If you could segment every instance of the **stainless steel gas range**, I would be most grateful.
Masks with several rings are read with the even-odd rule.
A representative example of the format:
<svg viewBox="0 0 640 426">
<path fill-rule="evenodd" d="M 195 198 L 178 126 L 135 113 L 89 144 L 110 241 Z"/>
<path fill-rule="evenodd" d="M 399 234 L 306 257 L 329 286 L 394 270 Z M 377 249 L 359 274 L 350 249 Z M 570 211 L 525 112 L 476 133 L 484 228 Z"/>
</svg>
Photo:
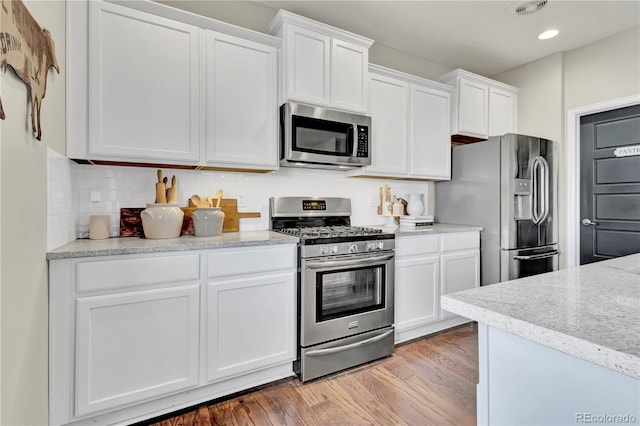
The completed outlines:
<svg viewBox="0 0 640 426">
<path fill-rule="evenodd" d="M 379 229 L 350 226 L 351 203 L 349 198 L 291 197 L 275 197 L 270 200 L 271 225 L 273 230 L 299 237 L 298 276 L 298 350 L 294 370 L 303 382 L 380 358 L 391 355 L 394 349 L 394 234 L 386 233 Z"/>
</svg>

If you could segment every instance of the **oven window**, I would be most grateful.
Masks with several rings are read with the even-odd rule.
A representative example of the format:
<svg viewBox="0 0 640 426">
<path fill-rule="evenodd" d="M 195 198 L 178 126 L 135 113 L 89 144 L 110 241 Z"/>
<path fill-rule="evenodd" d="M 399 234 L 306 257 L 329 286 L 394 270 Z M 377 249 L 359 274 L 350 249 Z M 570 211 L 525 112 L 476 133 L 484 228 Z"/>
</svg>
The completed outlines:
<svg viewBox="0 0 640 426">
<path fill-rule="evenodd" d="M 293 133 L 292 144 L 294 150 L 299 151 L 340 156 L 350 156 L 353 149 L 353 126 L 348 124 L 294 115 L 292 119 Z"/>
<path fill-rule="evenodd" d="M 317 274 L 316 291 L 317 295 L 316 320 L 318 322 L 384 308 L 385 264 L 380 266 L 321 272 Z"/>
</svg>

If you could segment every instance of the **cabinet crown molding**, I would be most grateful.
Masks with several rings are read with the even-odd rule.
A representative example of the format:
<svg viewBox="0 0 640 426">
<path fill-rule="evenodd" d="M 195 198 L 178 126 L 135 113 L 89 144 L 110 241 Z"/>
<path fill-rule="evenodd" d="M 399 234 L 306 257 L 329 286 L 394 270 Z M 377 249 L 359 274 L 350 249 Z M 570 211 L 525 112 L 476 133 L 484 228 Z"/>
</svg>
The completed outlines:
<svg viewBox="0 0 640 426">
<path fill-rule="evenodd" d="M 278 48 L 281 46 L 281 39 L 273 36 L 218 20 L 183 10 L 174 7 L 149 0 L 107 0 L 105 1 L 127 7 L 188 24 L 196 26 L 202 29 L 210 30 L 238 37 Z"/>
<path fill-rule="evenodd" d="M 463 78 L 493 87 L 501 88 L 515 93 L 519 93 L 519 88 L 474 73 L 461 69 L 455 69 L 437 78 L 437 81 L 452 85 L 457 79 Z"/>
<path fill-rule="evenodd" d="M 369 72 L 393 78 L 397 78 L 412 84 L 416 84 L 430 87 L 451 93 L 453 89 L 451 85 L 406 73 L 401 71 L 370 63 L 369 66 Z"/>
<path fill-rule="evenodd" d="M 293 24 L 302 27 L 333 37 L 356 44 L 365 48 L 369 48 L 375 41 L 368 38 L 315 20 L 280 9 L 270 24 L 267 30 L 267 34 L 277 34 L 284 24 Z"/>
</svg>

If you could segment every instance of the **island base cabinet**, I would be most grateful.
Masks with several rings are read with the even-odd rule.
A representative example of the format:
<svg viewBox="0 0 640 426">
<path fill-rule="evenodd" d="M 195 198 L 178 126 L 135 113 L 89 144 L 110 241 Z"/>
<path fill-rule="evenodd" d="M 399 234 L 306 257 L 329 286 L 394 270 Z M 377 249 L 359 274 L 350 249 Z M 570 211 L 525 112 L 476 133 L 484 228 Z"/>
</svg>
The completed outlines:
<svg viewBox="0 0 640 426">
<path fill-rule="evenodd" d="M 542 345 L 480 323 L 478 329 L 479 369 L 479 383 L 477 389 L 477 425 L 506 424 L 532 425 L 571 424 L 637 424 L 640 419 L 640 380 Z"/>
<path fill-rule="evenodd" d="M 195 386 L 198 381 L 199 285 L 129 293 L 84 297 L 77 299 L 76 410 L 75 415 L 80 416 L 115 407 L 133 403 Z"/>
<path fill-rule="evenodd" d="M 295 276 L 290 273 L 274 273 L 265 275 L 228 279 L 209 283 L 207 288 L 208 364 L 208 380 L 211 382 L 295 359 Z"/>
</svg>

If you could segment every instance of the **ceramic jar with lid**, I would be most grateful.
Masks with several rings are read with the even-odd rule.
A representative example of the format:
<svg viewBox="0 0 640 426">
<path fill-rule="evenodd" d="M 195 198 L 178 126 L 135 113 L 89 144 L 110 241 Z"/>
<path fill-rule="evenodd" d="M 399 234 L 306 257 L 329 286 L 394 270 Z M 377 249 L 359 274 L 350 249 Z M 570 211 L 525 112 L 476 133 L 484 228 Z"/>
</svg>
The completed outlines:
<svg viewBox="0 0 640 426">
<path fill-rule="evenodd" d="M 157 203 L 148 203 L 146 209 L 140 213 L 145 237 L 149 239 L 159 239 L 176 238 L 180 236 L 182 228 L 184 213 L 177 204 Z"/>
<path fill-rule="evenodd" d="M 191 215 L 194 228 L 194 233 L 196 237 L 209 237 L 221 235 L 225 216 L 224 212 L 222 212 L 221 208 L 212 207 L 210 208 L 197 208 Z"/>
</svg>

